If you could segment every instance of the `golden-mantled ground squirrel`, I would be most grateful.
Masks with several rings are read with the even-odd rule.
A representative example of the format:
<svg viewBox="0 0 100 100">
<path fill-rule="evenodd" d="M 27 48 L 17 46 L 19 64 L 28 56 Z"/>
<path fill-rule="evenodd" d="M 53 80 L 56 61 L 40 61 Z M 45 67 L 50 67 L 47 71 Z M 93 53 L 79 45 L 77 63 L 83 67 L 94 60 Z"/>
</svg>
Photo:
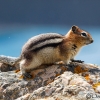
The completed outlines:
<svg viewBox="0 0 100 100">
<path fill-rule="evenodd" d="M 90 34 L 87 32 L 81 29 L 77 26 L 73 25 L 75 26 L 72 26 L 68 33 L 65 35 L 64 36 L 57 33 L 51 33 L 41 34 L 33 37 L 28 40 L 25 44 L 22 49 L 21 55 L 20 68 L 21 71 L 24 76 L 26 75 L 26 71 L 30 69 L 33 69 L 38 68 L 43 65 L 47 65 L 56 63 L 57 62 L 62 61 L 66 64 L 68 64 L 70 60 L 73 60 L 74 58 L 74 57 L 84 45 L 87 45 L 93 42 L 93 40 Z"/>
</svg>

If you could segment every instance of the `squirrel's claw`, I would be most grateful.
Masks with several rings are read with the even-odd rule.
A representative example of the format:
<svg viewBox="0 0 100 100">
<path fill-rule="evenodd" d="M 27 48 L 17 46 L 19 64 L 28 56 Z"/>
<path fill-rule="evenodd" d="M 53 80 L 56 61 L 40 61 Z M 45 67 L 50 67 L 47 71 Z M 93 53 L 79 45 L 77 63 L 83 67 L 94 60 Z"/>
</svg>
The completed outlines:
<svg viewBox="0 0 100 100">
<path fill-rule="evenodd" d="M 72 60 L 70 61 L 75 62 L 83 63 L 85 61 L 77 60 L 72 59 Z"/>
</svg>

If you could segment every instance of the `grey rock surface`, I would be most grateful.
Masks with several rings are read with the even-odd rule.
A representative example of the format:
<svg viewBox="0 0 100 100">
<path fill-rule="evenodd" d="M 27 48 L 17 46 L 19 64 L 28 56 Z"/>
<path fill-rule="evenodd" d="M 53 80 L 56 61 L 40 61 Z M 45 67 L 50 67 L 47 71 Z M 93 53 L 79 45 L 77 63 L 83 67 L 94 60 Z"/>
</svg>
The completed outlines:
<svg viewBox="0 0 100 100">
<path fill-rule="evenodd" d="M 32 79 L 23 79 L 20 71 L 16 73 L 15 70 L 16 68 L 17 70 L 16 66 L 14 66 L 9 63 L 3 63 L 6 61 L 10 62 L 9 61 L 9 60 L 5 60 L 0 63 L 0 100 L 99 100 L 100 98 L 100 69 L 98 66 L 90 64 L 78 63 L 71 63 L 67 66 L 61 65 L 55 65 L 49 66 L 43 69 L 41 69 L 33 70 L 31 73 L 33 77 Z M 6 59 L 6 57 L 4 58 Z"/>
</svg>

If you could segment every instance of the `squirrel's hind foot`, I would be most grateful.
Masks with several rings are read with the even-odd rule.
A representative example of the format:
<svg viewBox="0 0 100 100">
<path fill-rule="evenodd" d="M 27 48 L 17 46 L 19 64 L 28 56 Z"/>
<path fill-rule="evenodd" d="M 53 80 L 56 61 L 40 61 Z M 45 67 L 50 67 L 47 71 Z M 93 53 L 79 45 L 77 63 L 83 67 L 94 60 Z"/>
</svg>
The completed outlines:
<svg viewBox="0 0 100 100">
<path fill-rule="evenodd" d="M 23 79 L 32 79 L 32 76 L 29 72 L 25 72 L 23 75 Z"/>
</svg>

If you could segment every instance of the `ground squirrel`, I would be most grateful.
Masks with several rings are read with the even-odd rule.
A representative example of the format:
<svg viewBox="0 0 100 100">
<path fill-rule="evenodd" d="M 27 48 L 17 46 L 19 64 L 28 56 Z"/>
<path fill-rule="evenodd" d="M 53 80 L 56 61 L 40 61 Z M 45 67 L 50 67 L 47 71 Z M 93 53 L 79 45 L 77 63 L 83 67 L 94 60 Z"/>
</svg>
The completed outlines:
<svg viewBox="0 0 100 100">
<path fill-rule="evenodd" d="M 53 63 L 57 62 L 62 61 L 66 64 L 68 64 L 70 60 L 73 60 L 75 56 L 84 45 L 87 45 L 93 42 L 93 40 L 90 34 L 87 32 L 81 29 L 77 26 L 73 25 L 75 26 L 72 26 L 68 33 L 65 35 L 64 36 L 57 33 L 51 33 L 41 34 L 33 37 L 28 40 L 25 44 L 22 49 L 21 56 L 21 60 L 19 64 L 20 64 L 20 69 L 22 73 L 22 75 L 27 76 L 26 74 L 26 70 L 38 68 L 43 65 L 55 64 Z"/>
</svg>

